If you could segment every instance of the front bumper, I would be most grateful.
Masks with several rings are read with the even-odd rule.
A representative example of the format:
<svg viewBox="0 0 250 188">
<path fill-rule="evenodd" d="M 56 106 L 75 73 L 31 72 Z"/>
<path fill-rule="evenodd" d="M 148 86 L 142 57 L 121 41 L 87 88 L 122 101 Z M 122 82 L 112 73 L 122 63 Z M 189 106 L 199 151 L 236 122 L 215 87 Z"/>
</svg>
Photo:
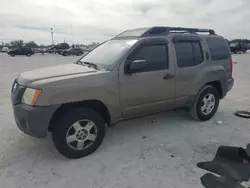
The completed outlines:
<svg viewBox="0 0 250 188">
<path fill-rule="evenodd" d="M 34 137 L 41 138 L 46 137 L 48 130 L 50 120 L 55 111 L 59 108 L 59 105 L 48 106 L 44 107 L 38 106 L 30 106 L 22 103 L 14 105 L 13 103 L 13 108 L 15 120 L 18 127 L 18 128 L 26 134 Z"/>
<path fill-rule="evenodd" d="M 12 87 L 11 96 L 13 110 L 16 123 L 19 129 L 25 133 L 31 136 L 39 138 L 46 137 L 50 121 L 51 118 L 54 113 L 59 107 L 61 105 L 41 106 L 31 106 L 21 103 L 22 96 L 25 90 L 25 87 L 18 84 L 16 80 L 15 80 Z"/>
</svg>

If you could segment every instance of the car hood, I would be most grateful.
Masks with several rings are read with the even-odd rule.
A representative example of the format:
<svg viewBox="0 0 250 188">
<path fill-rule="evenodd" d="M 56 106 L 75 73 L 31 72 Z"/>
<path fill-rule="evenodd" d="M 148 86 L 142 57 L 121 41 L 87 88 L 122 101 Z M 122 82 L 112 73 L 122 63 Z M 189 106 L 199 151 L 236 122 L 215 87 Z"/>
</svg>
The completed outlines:
<svg viewBox="0 0 250 188">
<path fill-rule="evenodd" d="M 18 83 L 24 86 L 28 86 L 30 83 L 38 81 L 43 80 L 54 78 L 57 80 L 64 77 L 68 77 L 77 75 L 82 76 L 83 74 L 83 76 L 98 72 L 99 70 L 89 67 L 76 64 L 63 64 L 65 65 L 51 66 L 32 70 L 21 73 L 18 78 Z"/>
</svg>

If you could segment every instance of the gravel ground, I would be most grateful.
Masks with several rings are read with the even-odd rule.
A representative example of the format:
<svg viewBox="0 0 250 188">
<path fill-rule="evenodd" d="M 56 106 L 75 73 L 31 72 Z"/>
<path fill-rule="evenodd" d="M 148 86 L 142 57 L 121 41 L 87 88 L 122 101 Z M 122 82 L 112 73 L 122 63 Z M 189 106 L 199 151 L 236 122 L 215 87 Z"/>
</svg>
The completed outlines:
<svg viewBox="0 0 250 188">
<path fill-rule="evenodd" d="M 38 188 L 42 187 L 61 188 L 81 188 L 85 187 L 100 188 L 180 188 L 195 188 L 202 187 L 199 178 L 206 172 L 196 167 L 197 162 L 212 159 L 219 145 L 235 145 L 244 147 L 249 142 L 250 128 L 250 120 L 239 118 L 232 114 L 237 110 L 250 110 L 250 99 L 249 95 L 250 87 L 250 51 L 248 54 L 234 55 L 234 72 L 235 84 L 233 89 L 221 103 L 217 114 L 212 120 L 205 122 L 197 122 L 192 120 L 185 111 L 171 111 L 131 120 L 118 123 L 108 130 L 105 140 L 99 149 L 93 155 L 77 160 L 69 160 L 60 155 L 53 146 L 50 135 L 45 139 L 36 139 L 25 135 L 19 131 L 15 124 L 10 103 L 10 90 L 14 79 L 20 72 L 31 69 L 56 64 L 69 63 L 75 61 L 78 57 L 64 57 L 53 55 L 37 55 L 30 57 L 9 57 L 0 53 L 0 170 L 0 177 L 1 187 L 12 188 Z M 220 120 L 222 124 L 215 124 Z"/>
</svg>

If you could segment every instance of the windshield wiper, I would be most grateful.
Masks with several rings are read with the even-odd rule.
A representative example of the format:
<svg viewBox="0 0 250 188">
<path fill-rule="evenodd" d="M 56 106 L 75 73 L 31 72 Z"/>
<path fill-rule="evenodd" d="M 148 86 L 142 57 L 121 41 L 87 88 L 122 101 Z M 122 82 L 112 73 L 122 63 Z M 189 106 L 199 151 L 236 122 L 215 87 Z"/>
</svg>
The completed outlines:
<svg viewBox="0 0 250 188">
<path fill-rule="evenodd" d="M 96 68 L 98 67 L 98 65 L 94 63 L 88 62 L 83 62 L 83 63 L 88 65 L 92 67 L 92 66 Z"/>
<path fill-rule="evenodd" d="M 100 70 L 100 69 L 97 64 L 89 62 L 87 62 L 77 61 L 76 64 L 84 65 L 84 64 L 90 67 L 92 67 L 98 70 Z"/>
</svg>

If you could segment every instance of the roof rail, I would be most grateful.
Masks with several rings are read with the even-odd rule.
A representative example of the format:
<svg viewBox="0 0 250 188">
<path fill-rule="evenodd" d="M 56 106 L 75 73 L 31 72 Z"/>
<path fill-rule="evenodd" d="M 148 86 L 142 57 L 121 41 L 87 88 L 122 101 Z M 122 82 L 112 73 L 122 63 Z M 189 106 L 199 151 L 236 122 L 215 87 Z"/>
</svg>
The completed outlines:
<svg viewBox="0 0 250 188">
<path fill-rule="evenodd" d="M 156 26 L 158 27 L 145 28 L 141 28 L 129 30 L 127 30 L 116 36 L 115 38 L 134 37 L 139 37 L 158 36 L 166 36 L 172 33 L 195 33 L 193 34 L 202 33 L 207 33 L 211 35 L 215 35 L 215 31 L 211 29 L 207 29 L 191 28 L 173 27 L 160 27 Z"/>
</svg>

